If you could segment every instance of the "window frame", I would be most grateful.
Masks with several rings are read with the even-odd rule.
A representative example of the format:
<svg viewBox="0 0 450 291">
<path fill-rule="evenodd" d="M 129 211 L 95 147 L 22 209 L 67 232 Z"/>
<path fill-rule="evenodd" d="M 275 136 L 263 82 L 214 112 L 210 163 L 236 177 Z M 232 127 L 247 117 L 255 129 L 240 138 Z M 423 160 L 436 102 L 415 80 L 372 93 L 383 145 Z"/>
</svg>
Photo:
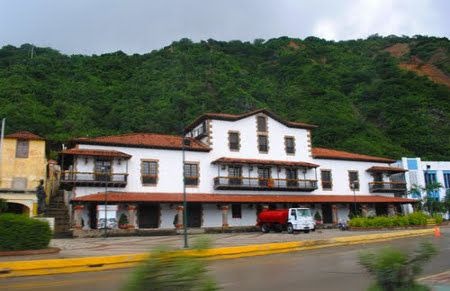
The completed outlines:
<svg viewBox="0 0 450 291">
<path fill-rule="evenodd" d="M 185 161 L 184 165 L 183 166 L 183 179 L 186 186 L 187 187 L 191 188 L 195 188 L 199 186 L 200 182 L 200 163 L 198 162 Z M 186 176 L 187 172 L 186 170 L 186 166 L 196 166 L 197 170 L 197 176 Z M 188 181 L 188 179 L 196 180 L 196 182 L 191 184 L 191 183 L 186 182 Z M 192 172 L 192 170 L 189 171 Z"/>
<path fill-rule="evenodd" d="M 296 147 L 295 138 L 294 136 L 286 136 L 284 137 L 285 141 L 285 151 L 287 155 L 295 155 L 296 151 Z M 292 151 L 289 151 L 290 147 L 288 145 L 288 140 L 292 140 Z"/>
<path fill-rule="evenodd" d="M 333 190 L 332 171 L 331 169 L 321 169 L 321 177 L 320 175 L 321 180 L 322 190 L 325 191 L 331 191 Z M 322 173 L 324 172 L 328 172 L 329 174 L 329 179 L 331 180 L 323 180 L 323 176 Z M 329 184 L 329 188 L 324 187 L 324 184 Z"/>
<path fill-rule="evenodd" d="M 261 166 L 257 168 L 258 172 L 258 178 L 259 186 L 268 186 L 268 182 L 272 177 L 272 168 L 270 167 L 265 167 Z M 268 173 L 268 177 L 261 177 L 260 172 L 260 170 L 266 171 L 267 169 Z"/>
<path fill-rule="evenodd" d="M 242 185 L 242 177 L 243 179 L 242 172 L 242 166 L 240 165 L 232 165 L 228 166 L 228 181 L 230 185 Z M 234 175 L 236 174 L 235 170 L 238 169 L 239 169 L 239 176 Z M 230 169 L 233 169 L 233 173 L 231 173 Z"/>
<path fill-rule="evenodd" d="M 443 173 L 444 181 L 444 188 L 446 189 L 450 189 L 450 172 L 445 172 Z"/>
<path fill-rule="evenodd" d="M 159 178 L 159 160 L 155 159 L 141 159 L 141 182 L 142 186 L 155 186 L 158 184 Z M 144 163 L 155 163 L 155 175 L 149 174 L 145 174 L 144 171 Z M 144 181 L 145 176 L 152 178 L 152 176 L 155 180 L 155 182 L 153 183 Z"/>
<path fill-rule="evenodd" d="M 359 171 L 355 170 L 349 170 L 348 173 L 349 182 L 349 186 L 350 190 L 352 190 L 359 191 L 360 189 Z M 356 173 L 356 177 L 357 179 L 352 181 L 351 176 L 352 173 Z M 353 181 L 357 181 L 356 182 L 355 184 L 358 186 L 353 189 L 352 186 L 351 187 Z"/>
<path fill-rule="evenodd" d="M 235 152 L 239 152 L 240 150 L 240 132 L 238 131 L 228 131 L 228 146 L 229 150 Z M 232 145 L 236 143 L 232 143 L 231 135 L 236 134 L 237 136 L 237 144 L 236 142 L 237 148 L 232 148 Z"/>
<path fill-rule="evenodd" d="M 258 143 L 258 149 L 259 153 L 268 153 L 269 151 L 269 146 L 268 135 L 266 134 L 259 134 L 257 135 Z M 261 146 L 263 146 L 260 141 L 260 137 L 265 137 L 266 142 L 265 146 L 265 150 L 261 150 Z"/>
<path fill-rule="evenodd" d="M 268 131 L 268 121 L 266 116 L 262 115 L 258 115 L 256 116 L 257 122 L 257 132 L 263 133 L 267 133 Z M 260 124 L 261 126 L 260 120 L 264 120 L 264 129 L 262 130 L 261 131 Z"/>
<path fill-rule="evenodd" d="M 30 143 L 28 139 L 17 139 L 16 144 L 16 152 L 15 157 L 18 158 L 28 158 L 29 156 L 29 149 Z"/>
<path fill-rule="evenodd" d="M 299 178 L 298 177 L 298 169 L 296 168 L 286 167 L 288 168 L 285 168 L 286 186 L 289 187 L 298 187 Z M 290 176 L 293 172 L 294 174 L 294 178 L 290 177 Z M 288 174 L 289 173 L 291 174 Z"/>
</svg>

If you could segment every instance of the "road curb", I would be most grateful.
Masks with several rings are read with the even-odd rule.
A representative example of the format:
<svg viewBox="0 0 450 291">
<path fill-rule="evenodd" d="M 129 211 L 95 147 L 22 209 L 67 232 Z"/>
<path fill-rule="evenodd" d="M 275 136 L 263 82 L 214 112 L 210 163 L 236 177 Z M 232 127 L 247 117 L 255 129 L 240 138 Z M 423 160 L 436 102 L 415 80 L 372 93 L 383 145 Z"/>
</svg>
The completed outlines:
<svg viewBox="0 0 450 291">
<path fill-rule="evenodd" d="M 353 236 L 328 239 L 281 243 L 219 248 L 209 249 L 200 251 L 196 250 L 185 250 L 172 253 L 177 256 L 181 256 L 202 257 L 208 260 L 230 259 L 235 258 L 273 254 L 314 249 L 337 246 L 372 243 L 408 237 L 433 234 L 434 229 L 424 229 L 420 230 L 400 231 L 399 232 Z M 99 257 L 91 257 L 67 259 L 56 259 L 46 260 L 24 261 L 6 262 L 0 263 L 0 278 L 24 276 L 30 276 L 97 271 L 131 267 L 148 258 L 149 254 L 133 254 L 131 255 L 123 255 Z"/>
</svg>

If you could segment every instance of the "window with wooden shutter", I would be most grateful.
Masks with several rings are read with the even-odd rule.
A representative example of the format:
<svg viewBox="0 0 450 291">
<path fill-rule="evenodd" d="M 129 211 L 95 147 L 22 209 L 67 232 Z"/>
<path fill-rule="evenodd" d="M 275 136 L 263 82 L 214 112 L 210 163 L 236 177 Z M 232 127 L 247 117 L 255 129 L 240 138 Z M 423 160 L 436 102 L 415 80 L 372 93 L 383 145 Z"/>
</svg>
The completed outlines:
<svg viewBox="0 0 450 291">
<path fill-rule="evenodd" d="M 17 140 L 16 151 L 16 158 L 28 158 L 29 148 L 29 140 L 19 140 L 21 139 Z"/>
</svg>

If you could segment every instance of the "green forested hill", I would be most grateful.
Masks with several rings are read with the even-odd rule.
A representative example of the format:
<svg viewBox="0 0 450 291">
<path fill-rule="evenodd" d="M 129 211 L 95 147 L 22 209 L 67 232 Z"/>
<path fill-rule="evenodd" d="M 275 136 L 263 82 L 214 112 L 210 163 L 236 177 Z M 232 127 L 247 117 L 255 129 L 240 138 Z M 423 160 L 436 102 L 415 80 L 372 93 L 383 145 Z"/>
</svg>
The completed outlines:
<svg viewBox="0 0 450 291">
<path fill-rule="evenodd" d="M 202 113 L 217 112 L 238 114 L 261 108 L 266 108 L 289 120 L 316 124 L 321 126 L 313 131 L 313 145 L 395 158 L 403 156 L 420 156 L 427 159 L 450 159 L 450 131 L 449 126 L 450 90 L 446 81 L 450 80 L 450 41 L 445 38 L 416 36 L 411 38 L 394 36 L 382 37 L 375 35 L 367 39 L 336 42 L 310 37 L 303 40 L 284 37 L 265 41 L 256 39 L 253 43 L 237 41 L 224 42 L 211 40 L 194 43 L 187 39 L 180 40 L 163 49 L 142 55 L 128 55 L 118 52 L 98 56 L 64 55 L 50 48 L 34 48 L 32 57 L 31 45 L 25 44 L 20 47 L 6 46 L 0 49 L 0 117 L 7 117 L 7 132 L 26 130 L 46 137 L 55 146 L 60 142 L 73 137 L 106 135 L 133 132 L 179 133 L 181 128 Z M 433 81 L 410 70 L 429 75 Z"/>
</svg>

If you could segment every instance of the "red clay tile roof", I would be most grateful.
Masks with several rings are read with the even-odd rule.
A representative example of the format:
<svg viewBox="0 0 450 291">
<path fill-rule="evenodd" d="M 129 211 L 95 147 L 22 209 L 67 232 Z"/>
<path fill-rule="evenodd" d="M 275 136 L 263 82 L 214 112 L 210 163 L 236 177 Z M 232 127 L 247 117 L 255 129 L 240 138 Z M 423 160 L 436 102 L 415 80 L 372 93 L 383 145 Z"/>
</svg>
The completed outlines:
<svg viewBox="0 0 450 291">
<path fill-rule="evenodd" d="M 100 156 L 117 157 L 128 158 L 128 159 L 132 157 L 131 155 L 118 151 L 110 150 L 106 150 L 86 149 L 78 149 L 74 148 L 72 149 L 68 149 L 61 151 L 61 153 L 66 154 L 76 155 L 91 156 Z"/>
<path fill-rule="evenodd" d="M 216 203 L 220 202 L 263 203 L 278 202 L 317 203 L 321 202 L 344 203 L 353 203 L 355 198 L 353 195 L 234 195 L 212 194 L 186 194 L 186 198 L 188 202 L 207 202 Z M 107 192 L 107 202 L 183 202 L 183 193 L 139 193 L 117 192 Z M 397 202 L 406 203 L 419 202 L 420 200 L 374 195 L 356 195 L 356 202 L 362 202 L 366 203 L 375 202 Z M 82 201 L 89 202 L 103 202 L 105 199 L 105 193 L 98 193 L 74 198 L 72 202 Z"/>
<path fill-rule="evenodd" d="M 220 113 L 207 113 L 200 116 L 196 119 L 188 126 L 186 128 L 186 133 L 192 130 L 198 125 L 204 121 L 210 119 L 233 121 L 242 119 L 259 113 L 263 113 L 268 116 L 287 126 L 288 127 L 297 128 L 312 129 L 317 127 L 317 125 L 313 125 L 304 123 L 294 122 L 288 121 L 283 119 L 274 113 L 266 109 L 260 109 L 240 115 L 236 115 Z"/>
<path fill-rule="evenodd" d="M 9 134 L 4 136 L 4 138 L 16 139 L 35 140 L 45 140 L 44 138 L 32 133 L 25 131 L 21 132 L 20 132 Z"/>
<path fill-rule="evenodd" d="M 389 163 L 393 163 L 397 161 L 395 160 L 386 158 L 370 156 L 366 155 L 352 153 L 348 152 L 322 148 L 312 148 L 312 154 L 314 158 L 328 159 L 349 160 L 363 161 L 374 162 Z"/>
<path fill-rule="evenodd" d="M 374 166 L 366 170 L 368 172 L 389 172 L 394 173 L 407 172 L 408 170 L 400 168 L 392 167 L 384 167 Z"/>
<path fill-rule="evenodd" d="M 118 146 L 134 147 L 153 148 L 182 150 L 182 137 L 180 136 L 167 135 L 148 133 L 135 133 L 133 134 L 129 134 L 110 136 L 106 136 L 94 138 L 78 138 L 71 141 L 77 144 L 96 144 Z M 190 145 L 185 147 L 186 150 L 191 151 L 210 151 L 209 147 L 199 141 L 192 138 L 186 138 L 190 141 Z"/>
<path fill-rule="evenodd" d="M 231 164 L 250 164 L 271 165 L 289 166 L 296 167 L 302 167 L 315 168 L 319 166 L 319 165 L 314 164 L 305 162 L 297 161 L 283 161 L 271 160 L 249 159 L 244 159 L 232 158 L 222 157 L 212 162 L 212 164 L 220 163 Z"/>
</svg>

